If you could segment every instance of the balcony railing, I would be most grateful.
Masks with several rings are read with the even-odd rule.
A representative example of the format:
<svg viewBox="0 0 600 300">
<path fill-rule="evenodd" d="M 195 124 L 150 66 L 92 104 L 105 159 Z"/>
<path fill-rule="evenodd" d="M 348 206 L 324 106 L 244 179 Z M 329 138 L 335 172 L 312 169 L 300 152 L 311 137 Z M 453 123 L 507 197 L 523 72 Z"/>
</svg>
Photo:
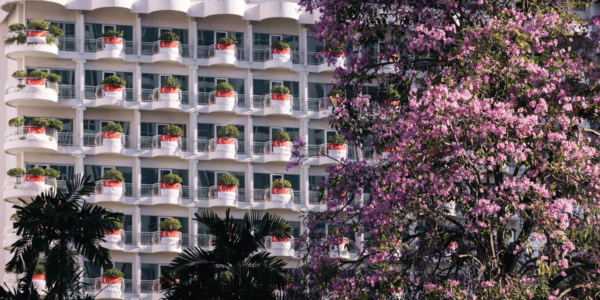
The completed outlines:
<svg viewBox="0 0 600 300">
<path fill-rule="evenodd" d="M 84 133 L 83 139 L 84 147 L 95 147 L 102 146 L 103 144 L 103 134 L 101 133 L 92 134 L 88 133 Z M 131 149 L 130 136 L 125 135 L 121 134 L 121 146 L 127 149 Z"/>
<path fill-rule="evenodd" d="M 215 92 L 199 92 L 196 97 L 197 97 L 197 104 L 206 106 L 211 104 L 209 98 L 210 98 L 210 94 Z M 237 107 L 247 107 L 246 105 L 245 96 L 244 94 L 240 94 L 236 92 L 237 99 L 236 103 Z"/>
<path fill-rule="evenodd" d="M 272 48 L 267 48 L 265 49 L 254 49 L 253 52 L 253 61 L 258 62 L 263 62 L 273 60 Z M 293 64 L 303 64 L 304 59 L 303 58 L 303 52 L 299 51 L 291 51 L 291 59 Z"/>
<path fill-rule="evenodd" d="M 209 187 L 198 187 L 198 200 L 207 200 L 216 199 L 217 197 L 217 188 L 216 186 L 213 186 Z M 238 194 L 237 201 L 240 202 L 246 202 L 245 193 L 245 189 L 241 188 L 236 188 Z"/>
<path fill-rule="evenodd" d="M 95 99 L 101 98 L 103 92 L 102 85 L 98 86 L 85 86 L 84 91 L 84 99 L 91 100 L 97 100 Z M 123 101 L 133 101 L 133 88 L 124 88 L 123 91 Z"/>
<path fill-rule="evenodd" d="M 162 148 L 161 141 L 161 136 L 159 135 L 157 136 L 152 137 L 144 136 L 140 137 L 140 148 L 143 150 L 147 150 L 160 149 Z M 187 151 L 187 149 L 188 139 L 179 137 L 178 142 L 178 147 L 183 151 Z"/>
<path fill-rule="evenodd" d="M 153 184 L 141 184 L 141 197 L 145 197 L 160 196 L 160 183 L 157 183 Z M 188 186 L 181 186 L 180 191 L 180 195 L 182 199 L 189 199 L 189 194 L 190 187 Z"/>
<path fill-rule="evenodd" d="M 122 183 L 123 189 L 123 196 L 128 197 L 133 197 L 133 191 L 132 184 L 130 183 Z M 95 194 L 99 195 L 102 194 L 102 180 L 96 181 L 96 187 L 94 193 Z"/>
<path fill-rule="evenodd" d="M 196 246 L 203 248 L 208 248 L 212 247 L 212 241 L 214 240 L 214 236 L 206 234 L 198 234 L 198 245 Z"/>
<path fill-rule="evenodd" d="M 307 102 L 308 107 L 308 111 L 315 111 L 313 112 L 320 111 L 325 111 L 331 108 L 330 100 L 329 97 L 323 97 L 321 98 L 308 98 L 308 104 Z"/>
<path fill-rule="evenodd" d="M 7 84 L 7 88 L 5 89 L 5 93 L 7 94 L 19 92 L 24 88 L 27 86 L 23 85 L 22 86 L 23 80 L 19 81 L 11 80 L 11 84 Z M 45 80 L 44 85 L 45 89 L 50 89 L 56 91 L 58 94 L 59 90 L 59 86 L 58 83 L 54 83 L 49 81 L 50 80 Z M 29 78 L 25 78 L 25 80 L 27 79 Z"/>
<path fill-rule="evenodd" d="M 215 141 L 216 139 L 207 140 L 205 139 L 198 139 L 197 142 L 197 148 L 198 152 L 211 152 L 215 151 L 216 147 Z M 246 149 L 245 142 L 243 141 L 237 141 L 236 139 L 236 150 L 238 154 L 246 154 Z"/>
<path fill-rule="evenodd" d="M 270 107 L 271 99 L 271 94 L 266 94 L 261 96 L 255 95 L 253 97 L 253 107 L 257 108 L 261 108 Z M 292 103 L 292 109 L 295 110 L 300 110 L 301 106 L 300 105 L 300 101 L 299 97 L 294 97 L 296 96 L 289 95 L 291 99 Z"/>
<path fill-rule="evenodd" d="M 254 142 L 253 145 L 253 154 L 256 155 L 267 155 L 273 153 L 273 143 L 272 141 L 268 141 L 266 142 Z"/>
<path fill-rule="evenodd" d="M 59 45 L 59 51 L 77 52 L 79 47 L 79 40 L 75 38 L 58 37 Z"/>
<path fill-rule="evenodd" d="M 58 98 L 61 99 L 76 99 L 76 86 L 72 85 L 65 85 L 59 84 L 58 87 Z"/>
<path fill-rule="evenodd" d="M 160 101 L 159 96 L 159 88 L 154 88 L 156 89 L 142 89 L 141 92 L 140 101 L 143 102 L 153 102 Z M 185 91 L 179 90 L 179 97 L 178 101 L 185 105 L 188 105 L 190 100 L 188 91 Z"/>
<path fill-rule="evenodd" d="M 253 192 L 253 202 L 270 202 L 272 189 L 268 188 L 269 189 L 254 189 Z M 300 191 L 297 191 L 291 190 L 291 198 L 293 199 L 289 200 L 295 204 L 301 204 L 302 200 Z"/>
<path fill-rule="evenodd" d="M 142 245 L 146 245 L 150 246 L 158 244 L 161 242 L 161 233 L 160 231 L 156 231 L 154 232 L 141 232 L 140 235 L 140 242 Z M 184 234 L 179 232 L 179 245 L 181 245 L 184 247 L 188 247 L 189 243 L 189 234 Z"/>
<path fill-rule="evenodd" d="M 272 249 L 272 236 L 266 236 L 264 239 L 263 244 L 264 242 L 264 249 L 268 250 Z M 289 241 L 290 245 L 290 249 L 295 249 L 296 247 L 294 239 L 294 237 L 291 237 Z"/>
<path fill-rule="evenodd" d="M 141 280 L 140 285 L 141 293 L 144 294 L 151 294 L 160 293 L 160 283 L 159 279 L 154 279 L 156 280 Z"/>
<path fill-rule="evenodd" d="M 73 132 L 58 132 L 57 134 L 58 146 L 69 147 L 75 146 L 74 145 Z"/>
<path fill-rule="evenodd" d="M 27 128 L 32 126 L 20 126 L 16 127 L 8 127 L 5 132 L 5 142 L 15 141 L 22 140 L 26 140 L 28 135 Z M 52 128 L 45 128 L 45 135 L 50 142 L 54 141 L 57 142 L 58 140 L 58 134 L 56 130 Z"/>
<path fill-rule="evenodd" d="M 307 149 L 308 151 L 308 156 L 311 157 L 319 157 L 326 156 L 328 153 L 328 144 L 323 144 L 319 145 L 308 145 Z M 352 160 L 356 159 L 356 150 L 354 146 L 349 144 L 347 146 L 347 158 Z"/>
</svg>

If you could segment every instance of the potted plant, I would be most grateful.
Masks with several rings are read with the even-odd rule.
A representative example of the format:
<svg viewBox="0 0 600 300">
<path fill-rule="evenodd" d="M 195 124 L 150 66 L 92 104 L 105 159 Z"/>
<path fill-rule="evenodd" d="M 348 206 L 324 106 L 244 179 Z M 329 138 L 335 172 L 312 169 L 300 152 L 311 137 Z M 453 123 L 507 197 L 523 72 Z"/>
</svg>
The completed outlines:
<svg viewBox="0 0 600 300">
<path fill-rule="evenodd" d="M 169 218 L 164 220 L 159 224 L 161 235 L 160 244 L 169 244 L 173 245 L 175 244 L 179 244 L 181 235 L 178 230 L 182 227 L 180 221 L 174 218 Z"/>
<path fill-rule="evenodd" d="M 158 52 L 161 53 L 175 53 L 179 54 L 179 43 L 180 37 L 175 33 L 171 31 L 165 31 L 167 32 L 163 32 L 159 38 L 159 47 Z"/>
<path fill-rule="evenodd" d="M 103 133 L 102 134 L 102 140 L 103 138 L 102 144 L 103 146 L 120 147 L 122 146 L 122 132 L 123 130 L 121 125 L 111 121 L 107 125 L 102 128 Z"/>
<path fill-rule="evenodd" d="M 329 158 L 330 156 L 332 159 L 339 160 L 346 159 L 347 157 L 347 142 L 344 137 L 343 135 L 337 134 L 328 138 L 328 146 L 327 146 Z"/>
<path fill-rule="evenodd" d="M 220 82 L 215 88 L 215 95 L 214 104 L 221 106 L 223 110 L 230 111 L 235 107 L 236 97 L 233 86 L 225 82 Z"/>
<path fill-rule="evenodd" d="M 239 186 L 239 179 L 229 173 L 220 176 L 217 180 L 217 199 L 227 201 L 236 200 L 238 195 L 237 190 Z"/>
<path fill-rule="evenodd" d="M 35 70 L 30 72 L 29 72 L 26 78 L 25 79 L 25 90 L 31 92 L 41 92 L 45 91 L 46 87 L 46 79 L 49 75 L 44 71 L 39 70 Z"/>
<path fill-rule="evenodd" d="M 14 184 L 15 184 L 14 188 L 16 189 L 18 184 L 21 184 L 23 175 L 25 175 L 26 171 L 19 167 L 15 167 L 17 168 L 12 168 L 7 171 L 7 175 L 10 177 L 16 178 L 15 179 Z"/>
<path fill-rule="evenodd" d="M 121 280 L 123 276 L 122 272 L 116 268 L 112 268 L 104 271 L 102 275 L 101 281 L 101 285 L 102 291 L 107 292 L 112 294 L 117 293 L 117 298 L 121 298 Z"/>
<path fill-rule="evenodd" d="M 391 106 L 398 106 L 399 104 L 400 94 L 394 89 L 390 88 L 383 92 L 380 97 L 383 101 L 384 106 L 388 107 Z"/>
<path fill-rule="evenodd" d="M 36 43 L 45 44 L 46 42 L 47 32 L 49 28 L 49 24 L 43 20 L 31 20 L 28 24 L 28 28 L 26 33 L 27 35 L 27 43 Z"/>
<path fill-rule="evenodd" d="M 46 170 L 45 168 L 45 172 L 44 176 L 50 178 L 55 179 L 59 178 L 61 174 L 60 171 L 51 168 L 47 168 Z"/>
<path fill-rule="evenodd" d="M 184 134 L 182 129 L 175 125 L 171 124 L 163 128 L 163 135 L 160 136 L 161 142 L 161 148 L 166 149 L 176 149 L 180 148 L 179 139 Z"/>
<path fill-rule="evenodd" d="M 181 97 L 180 89 L 181 85 L 177 78 L 171 77 L 167 77 L 159 90 L 159 94 L 158 101 L 181 101 Z"/>
<path fill-rule="evenodd" d="M 25 188 L 38 190 L 42 190 L 45 189 L 45 182 L 46 170 L 41 167 L 32 167 L 27 171 L 27 175 L 25 177 Z"/>
<path fill-rule="evenodd" d="M 216 147 L 216 151 L 226 152 L 235 155 L 237 151 L 236 146 L 237 139 L 232 138 L 239 135 L 239 131 L 237 127 L 233 125 L 228 125 L 221 127 L 217 132 Z"/>
<path fill-rule="evenodd" d="M 24 125 L 25 118 L 14 117 L 8 121 L 8 126 L 11 127 L 20 127 Z"/>
<path fill-rule="evenodd" d="M 57 119 L 48 119 L 47 122 L 46 128 L 54 129 L 54 130 L 58 132 L 62 131 L 63 127 L 63 122 Z"/>
<path fill-rule="evenodd" d="M 122 195 L 124 190 L 123 188 L 124 178 L 121 172 L 113 169 L 105 171 L 102 177 L 102 181 L 101 194 L 114 195 Z"/>
<path fill-rule="evenodd" d="M 38 263 L 35 268 L 33 274 L 32 280 L 32 284 L 36 289 L 45 288 L 46 286 L 45 266 L 42 264 Z"/>
<path fill-rule="evenodd" d="M 273 133 L 272 142 L 272 152 L 275 154 L 291 155 L 291 151 L 292 143 L 290 142 L 290 138 L 288 133 L 284 131 L 279 131 L 274 134 Z"/>
<path fill-rule="evenodd" d="M 290 46 L 287 42 L 280 40 L 273 42 L 271 45 L 272 56 L 274 61 L 277 61 L 281 63 L 287 63 L 291 62 L 291 55 Z"/>
<path fill-rule="evenodd" d="M 105 234 L 104 240 L 109 243 L 120 243 L 122 240 L 122 230 L 124 226 L 120 219 L 115 217 L 110 217 L 112 218 L 109 218 L 119 229 L 110 232 L 104 231 L 104 236 Z"/>
<path fill-rule="evenodd" d="M 229 36 L 227 37 L 221 37 L 217 39 L 217 43 L 215 45 L 215 50 L 214 57 L 230 57 L 235 58 L 236 54 L 236 46 L 235 46 L 238 42 L 237 38 L 234 36 Z"/>
<path fill-rule="evenodd" d="M 45 119 L 39 118 L 34 118 L 29 122 L 29 126 L 26 126 L 27 135 L 26 139 L 29 140 L 44 142 L 49 140 L 48 136 L 46 134 L 46 128 L 49 122 Z"/>
<path fill-rule="evenodd" d="M 122 51 L 124 48 L 123 38 L 124 32 L 122 31 L 116 31 L 112 29 L 107 29 L 101 36 L 103 44 L 103 47 L 98 47 L 98 50 L 115 50 Z"/>
<path fill-rule="evenodd" d="M 179 198 L 181 191 L 181 184 L 183 180 L 179 175 L 175 174 L 165 174 L 160 180 L 160 196 L 170 196 L 174 197 Z"/>
<path fill-rule="evenodd" d="M 98 89 L 96 94 L 97 98 L 107 98 L 119 101 L 123 100 L 124 96 L 124 86 L 126 85 L 126 81 L 121 78 L 117 76 L 109 76 L 102 81 L 101 85 L 102 89 Z"/>
<path fill-rule="evenodd" d="M 291 239 L 289 238 L 278 238 L 274 236 L 271 236 L 270 242 L 271 246 L 271 249 L 277 249 L 288 250 L 288 252 L 291 248 Z"/>
<path fill-rule="evenodd" d="M 25 71 L 21 70 L 16 70 L 18 71 L 13 72 L 11 76 L 12 77 L 18 81 L 17 88 L 19 90 L 21 90 L 25 88 L 27 86 L 23 84 L 23 80 L 27 77 L 27 73 Z"/>
<path fill-rule="evenodd" d="M 57 74 L 51 73 L 52 74 L 48 74 L 47 78 L 47 82 L 48 81 L 54 84 L 58 84 L 61 82 L 62 78 L 61 76 Z M 58 87 L 51 87 L 54 89 L 58 92 Z"/>
<path fill-rule="evenodd" d="M 281 178 L 280 178 L 273 181 L 271 189 L 270 201 L 275 202 L 287 202 L 291 201 L 292 197 L 292 191 L 290 182 Z"/>
<path fill-rule="evenodd" d="M 334 245 L 331 251 L 331 255 L 336 256 L 341 256 L 347 254 L 347 250 L 348 238 L 344 237 L 334 237 L 332 241 Z"/>
<path fill-rule="evenodd" d="M 290 94 L 290 89 L 284 86 L 273 86 L 271 90 L 271 97 L 269 107 L 280 107 L 284 108 L 289 109 L 292 107 L 292 97 Z"/>
</svg>

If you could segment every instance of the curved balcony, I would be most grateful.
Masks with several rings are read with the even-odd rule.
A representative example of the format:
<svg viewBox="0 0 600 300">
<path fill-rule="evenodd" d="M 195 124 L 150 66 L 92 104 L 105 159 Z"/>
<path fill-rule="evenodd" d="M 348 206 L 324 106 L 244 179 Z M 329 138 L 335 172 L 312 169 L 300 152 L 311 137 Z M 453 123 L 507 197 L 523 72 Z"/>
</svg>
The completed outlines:
<svg viewBox="0 0 600 300">
<path fill-rule="evenodd" d="M 157 231 L 153 232 L 140 232 L 140 238 L 142 247 L 142 251 L 146 253 L 155 253 L 164 252 L 181 253 L 183 247 L 187 247 L 189 244 L 188 242 L 189 238 L 188 234 L 183 234 L 180 232 L 174 232 Z"/>
<path fill-rule="evenodd" d="M 96 87 L 85 87 L 86 91 L 86 98 L 93 100 L 92 106 L 96 107 L 100 107 L 105 106 L 112 108 L 123 108 L 125 103 L 124 102 L 128 100 L 127 96 L 126 88 L 122 87 L 100 85 Z M 87 96 L 91 93 L 90 97 Z"/>
<path fill-rule="evenodd" d="M 152 44 L 152 63 L 159 62 L 172 62 L 181 63 L 182 60 L 183 48 L 182 44 L 179 42 L 167 42 L 157 41 Z"/>
<path fill-rule="evenodd" d="M 262 116 L 273 115 L 282 115 L 293 116 L 293 110 L 299 110 L 299 103 L 297 98 L 295 98 L 291 95 L 269 94 L 261 96 L 254 96 L 253 101 L 253 107 L 260 110 L 253 112 L 253 114 Z M 285 100 L 278 100 L 283 99 Z"/>
<path fill-rule="evenodd" d="M 29 202 L 34 198 L 45 192 L 56 191 L 57 187 L 57 181 L 56 179 L 43 176 L 35 176 L 25 175 L 21 177 L 14 177 L 6 176 L 4 183 L 4 188 L 3 197 L 6 202 L 17 204 L 22 204 L 19 199 L 19 198 Z"/>
<path fill-rule="evenodd" d="M 207 113 L 218 112 L 236 112 L 238 105 L 238 96 L 237 92 L 215 91 L 211 91 L 213 92 L 208 93 L 208 97 L 206 103 L 202 103 L 207 106 Z"/>
<path fill-rule="evenodd" d="M 150 154 L 147 156 L 154 157 L 166 156 L 181 157 L 185 149 L 185 145 L 187 145 L 187 139 L 182 138 L 177 136 L 165 135 L 160 135 L 152 137 L 140 137 L 140 147 L 142 152 L 141 154 L 145 156 L 145 152 Z"/>
<path fill-rule="evenodd" d="M 134 1 L 135 0 L 88 0 L 91 4 L 91 10 L 94 10 L 102 8 L 122 8 L 131 9 L 133 5 Z"/>
<path fill-rule="evenodd" d="M 227 66 L 238 66 L 238 49 L 236 45 L 219 44 L 215 44 L 208 47 L 207 57 L 208 59 L 208 66 L 218 65 Z"/>
<path fill-rule="evenodd" d="M 215 248 L 212 243 L 213 243 L 214 237 L 214 236 L 206 234 L 198 234 L 197 237 L 198 239 L 197 246 L 205 250 L 205 251 L 209 251 Z"/>
<path fill-rule="evenodd" d="M 96 39 L 96 59 L 110 59 L 125 60 L 126 56 L 126 49 L 127 45 L 123 38 L 118 38 L 114 37 L 112 38 L 104 37 Z"/>
<path fill-rule="evenodd" d="M 148 89 L 142 89 L 142 101 L 141 99 L 142 108 L 151 110 L 170 111 L 182 111 L 182 101 L 184 98 L 184 93 L 187 100 L 187 92 L 182 92 L 181 89 L 161 88 L 156 88 L 152 90 Z"/>
<path fill-rule="evenodd" d="M 300 15 L 300 8 L 297 3 L 289 2 L 284 2 L 275 1 L 271 2 L 265 2 L 260 4 L 260 20 L 272 18 L 287 18 L 299 21 Z"/>
<path fill-rule="evenodd" d="M 110 279 L 103 277 L 97 278 L 84 278 L 85 288 L 86 292 L 91 294 L 95 296 L 95 299 L 124 299 L 126 293 L 133 293 L 133 288 L 132 290 L 133 285 L 132 280 L 122 278 Z"/>
<path fill-rule="evenodd" d="M 6 129 L 5 138 L 4 149 L 7 154 L 15 154 L 24 152 L 43 153 L 56 153 L 58 146 L 58 135 L 55 129 L 50 128 L 27 126 L 20 126 L 18 127 L 9 127 Z"/>
<path fill-rule="evenodd" d="M 132 185 L 117 181 L 104 180 L 100 180 L 95 182 L 96 186 L 94 194 L 90 194 L 90 197 L 85 200 L 89 203 L 114 202 L 118 202 L 125 203 L 125 197 L 131 197 L 132 191 Z"/>
<path fill-rule="evenodd" d="M 293 63 L 299 63 L 300 57 L 300 53 L 295 51 L 291 51 L 289 48 L 280 53 L 275 49 L 269 48 L 264 49 L 254 49 L 254 60 L 257 62 L 262 62 L 262 69 L 278 69 L 293 70 Z"/>
<path fill-rule="evenodd" d="M 208 17 L 214 15 L 237 15 L 243 18 L 246 10 L 246 1 L 242 0 L 208 0 L 204 2 L 204 17 Z"/>
<path fill-rule="evenodd" d="M 13 244 L 21 238 L 17 234 L 17 229 L 9 228 L 5 228 L 2 243 L 3 249 L 10 251 L 12 247 L 12 243 Z"/>
<path fill-rule="evenodd" d="M 398 61 L 398 56 L 394 55 L 388 59 L 385 59 L 383 54 L 379 56 L 380 62 L 381 63 L 391 63 L 385 65 L 381 68 L 381 72 L 385 74 L 394 74 L 398 72 L 398 70 L 395 64 L 392 64 L 397 61 Z"/>
<path fill-rule="evenodd" d="M 324 97 L 320 98 L 308 98 L 308 111 L 314 113 L 313 118 L 322 119 L 331 116 L 333 113 L 333 109 L 334 107 L 332 102 L 329 97 Z"/>
<path fill-rule="evenodd" d="M 319 52 L 307 52 L 307 64 L 310 65 L 316 66 L 318 73 L 325 72 L 332 72 L 336 70 L 336 68 L 341 67 L 345 68 L 346 64 L 346 57 L 342 54 L 338 56 L 331 62 L 328 61 L 327 57 L 325 57 Z"/>
<path fill-rule="evenodd" d="M 130 148 L 130 141 L 129 136 L 124 135 L 123 133 L 119 133 L 101 132 L 102 133 L 90 134 L 84 134 L 83 138 L 84 140 L 84 152 L 87 154 L 91 154 L 95 155 L 100 154 L 117 154 L 124 155 L 126 151 Z"/>
<path fill-rule="evenodd" d="M 20 58 L 29 57 L 58 57 L 59 47 L 56 43 L 48 43 L 48 39 L 57 39 L 49 33 L 45 31 L 41 31 L 27 30 L 29 36 L 29 32 L 42 32 L 43 37 L 26 37 L 27 41 L 24 43 L 16 43 L 5 47 L 5 53 L 8 58 L 15 60 Z M 10 37 L 16 36 L 12 32 L 9 36 Z M 39 40 L 29 40 L 37 38 Z"/>
<path fill-rule="evenodd" d="M 269 236 L 265 238 L 264 245 L 268 253 L 272 256 L 282 256 L 287 257 L 296 255 L 294 250 L 295 246 L 293 237 L 289 239 L 278 239 L 273 236 Z"/>
<path fill-rule="evenodd" d="M 255 189 L 253 192 L 253 202 L 258 203 L 257 209 L 261 209 L 265 210 L 272 209 L 287 209 L 296 210 L 301 209 L 301 199 L 299 191 L 294 191 L 290 188 L 271 188 L 267 189 Z"/>
<path fill-rule="evenodd" d="M 187 187 L 182 187 L 180 184 L 156 183 L 154 184 L 142 184 L 141 188 L 142 190 L 142 197 L 146 197 L 149 198 L 148 205 L 157 205 L 161 204 L 172 205 L 183 205 L 183 189 L 187 190 Z"/>
<path fill-rule="evenodd" d="M 350 254 L 351 251 L 356 252 L 355 248 L 355 243 L 348 240 L 348 238 L 341 238 L 339 242 L 339 243 L 334 244 L 330 250 L 330 257 L 338 259 L 349 260 L 351 255 Z"/>
<path fill-rule="evenodd" d="M 269 162 L 287 162 L 291 160 L 292 141 L 268 141 L 261 143 L 254 143 L 253 151 L 254 155 L 260 156 L 255 160 L 258 162 L 268 163 Z"/>
<path fill-rule="evenodd" d="M 219 159 L 229 159 L 233 160 L 237 159 L 238 153 L 238 140 L 233 138 L 215 138 L 208 140 L 198 140 L 198 151 L 208 154 L 207 160 Z"/>
<path fill-rule="evenodd" d="M 110 250 L 117 250 L 124 251 L 125 247 L 126 236 L 126 232 L 124 230 L 120 229 L 119 230 L 114 232 L 110 234 L 105 234 L 104 241 L 100 241 L 101 246 Z M 128 233 L 131 235 L 131 232 Z"/>
<path fill-rule="evenodd" d="M 244 189 L 238 189 L 237 187 L 215 186 L 209 187 L 199 187 L 198 192 L 198 206 L 207 208 L 216 207 L 231 207 L 240 208 L 244 206 L 245 202 L 245 196 Z"/>
<path fill-rule="evenodd" d="M 12 107 L 25 106 L 53 106 L 57 104 L 58 100 L 58 94 L 59 88 L 58 83 L 53 83 L 43 79 L 24 78 L 24 79 L 18 81 L 18 83 L 6 89 L 4 99 L 5 104 Z"/>
<path fill-rule="evenodd" d="M 308 145 L 308 155 L 309 159 L 307 162 L 312 165 L 322 165 L 337 164 L 344 160 L 355 160 L 356 158 L 355 148 L 353 146 L 344 144 L 333 144 L 325 143 L 327 144 L 315 145 Z"/>
</svg>

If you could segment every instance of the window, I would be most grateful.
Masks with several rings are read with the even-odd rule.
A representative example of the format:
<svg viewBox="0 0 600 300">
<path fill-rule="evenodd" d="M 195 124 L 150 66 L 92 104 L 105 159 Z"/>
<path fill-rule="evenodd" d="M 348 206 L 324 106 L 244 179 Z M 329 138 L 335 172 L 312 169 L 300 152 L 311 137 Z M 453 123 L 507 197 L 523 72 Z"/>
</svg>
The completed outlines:
<svg viewBox="0 0 600 300">
<path fill-rule="evenodd" d="M 26 171 L 27 171 L 31 168 L 39 166 L 43 167 L 44 169 L 49 168 L 56 170 L 60 172 L 60 177 L 57 178 L 57 180 L 70 180 L 74 179 L 74 167 L 76 166 L 70 165 L 60 165 L 46 164 L 42 165 L 38 164 L 26 164 Z"/>
<path fill-rule="evenodd" d="M 219 176 L 221 176 L 225 173 L 230 173 L 234 176 L 239 180 L 239 189 L 245 189 L 245 173 L 241 172 L 236 172 L 214 171 L 198 171 L 198 187 L 206 187 L 215 186 Z"/>
<path fill-rule="evenodd" d="M 283 177 L 284 180 L 290 181 L 291 185 L 292 185 L 292 189 L 296 190 L 300 190 L 300 175 L 280 174 L 272 174 L 254 173 L 254 189 L 261 189 L 270 188 L 272 185 L 272 181 L 277 179 Z"/>
<path fill-rule="evenodd" d="M 141 168 L 141 184 L 152 184 L 160 182 L 161 177 L 166 174 L 174 174 L 179 175 L 182 179 L 182 186 L 187 186 L 189 182 L 189 171 L 182 169 L 169 169 L 147 168 Z"/>
<path fill-rule="evenodd" d="M 92 181 L 96 181 L 101 180 L 104 171 L 107 167 L 90 165 L 85 165 L 84 168 L 84 174 L 91 176 L 90 180 Z M 114 169 L 121 172 L 124 176 L 125 182 L 131 184 L 132 182 L 132 168 L 130 167 L 122 167 L 116 166 Z M 109 168 L 114 168 L 112 167 L 108 167 Z"/>
<path fill-rule="evenodd" d="M 188 76 L 174 75 L 168 75 L 152 74 L 142 73 L 142 89 L 152 89 L 161 87 L 164 83 L 167 77 L 172 77 L 178 80 L 181 85 L 181 91 L 188 91 L 189 83 Z"/>
<path fill-rule="evenodd" d="M 95 278 L 102 277 L 103 272 L 110 269 L 115 268 L 119 269 L 123 274 L 123 278 L 130 280 L 132 279 L 132 263 L 125 263 L 115 262 L 111 264 L 107 264 L 102 266 L 95 265 L 88 261 L 85 261 L 83 270 L 84 272 L 84 278 Z"/>
<path fill-rule="evenodd" d="M 171 124 L 169 124 L 164 123 L 164 124 L 153 123 L 149 123 L 141 122 L 140 125 L 141 133 L 139 134 L 143 137 L 152 137 L 163 134 L 163 128 Z M 182 129 L 184 134 L 183 137 L 187 136 L 186 135 L 186 124 L 174 124 Z"/>
<path fill-rule="evenodd" d="M 99 86 L 104 79 L 104 75 L 109 73 L 107 71 L 85 70 L 85 86 Z M 125 88 L 133 88 L 133 73 L 129 72 L 111 72 L 115 74 L 114 75 L 118 76 L 126 81 Z"/>
<path fill-rule="evenodd" d="M 141 215 L 141 232 L 152 232 L 159 231 L 159 227 L 160 221 L 167 218 L 171 218 L 171 216 L 149 216 Z M 184 217 L 172 217 L 180 221 L 182 227 L 179 231 L 183 234 L 189 233 L 189 225 L 188 218 Z"/>
<path fill-rule="evenodd" d="M 276 81 L 280 85 L 282 81 L 260 80 L 253 80 L 254 95 L 261 95 L 270 93 L 271 88 Z M 283 87 L 284 86 L 289 88 L 291 95 L 295 97 L 299 97 L 299 83 L 292 81 L 283 81 Z"/>
<path fill-rule="evenodd" d="M 58 85 L 75 85 L 75 70 L 71 70 L 53 69 L 49 69 L 50 73 L 59 75 L 61 76 L 61 80 Z M 40 70 L 37 68 L 27 68 L 28 73 L 35 70 Z"/>
<path fill-rule="evenodd" d="M 254 142 L 260 143 L 261 142 L 265 142 L 272 139 L 272 134 L 282 129 L 287 132 L 290 137 L 292 141 L 295 137 L 299 137 L 299 129 L 297 128 L 282 128 L 278 130 L 275 128 L 270 127 L 254 126 L 253 131 L 254 138 Z M 271 130 L 274 129 L 276 130 Z"/>
<path fill-rule="evenodd" d="M 172 31 L 178 35 L 179 35 L 181 44 L 188 44 L 188 29 L 165 28 L 147 27 L 142 27 L 142 43 L 153 43 L 158 40 L 161 33 L 165 31 Z"/>
<path fill-rule="evenodd" d="M 86 133 L 93 134 L 102 132 L 102 126 L 105 126 L 108 121 L 92 120 L 84 120 L 83 123 L 84 129 L 84 133 Z M 120 124 L 123 128 L 123 134 L 128 135 L 129 135 L 129 122 L 113 121 L 115 123 Z"/>
<path fill-rule="evenodd" d="M 323 83 L 316 83 L 308 82 L 308 98 L 319 98 L 326 97 L 329 92 L 333 88 L 333 84 Z"/>
</svg>

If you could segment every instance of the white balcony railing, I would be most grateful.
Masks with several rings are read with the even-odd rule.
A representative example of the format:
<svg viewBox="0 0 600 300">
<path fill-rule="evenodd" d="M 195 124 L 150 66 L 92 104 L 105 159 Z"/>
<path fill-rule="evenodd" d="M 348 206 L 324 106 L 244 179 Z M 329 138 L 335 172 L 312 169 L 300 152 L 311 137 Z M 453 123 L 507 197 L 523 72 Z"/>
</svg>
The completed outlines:
<svg viewBox="0 0 600 300">
<path fill-rule="evenodd" d="M 32 126 L 20 126 L 16 127 L 8 127 L 5 132 L 5 142 L 8 142 L 22 140 L 27 140 L 31 138 L 37 139 L 41 136 L 45 136 L 47 139 L 46 141 L 54 142 L 58 142 L 58 134 L 56 130 L 52 128 L 45 128 L 45 132 L 41 134 L 37 134 L 33 135 L 33 133 L 28 133 L 27 127 L 28 128 Z"/>
</svg>

